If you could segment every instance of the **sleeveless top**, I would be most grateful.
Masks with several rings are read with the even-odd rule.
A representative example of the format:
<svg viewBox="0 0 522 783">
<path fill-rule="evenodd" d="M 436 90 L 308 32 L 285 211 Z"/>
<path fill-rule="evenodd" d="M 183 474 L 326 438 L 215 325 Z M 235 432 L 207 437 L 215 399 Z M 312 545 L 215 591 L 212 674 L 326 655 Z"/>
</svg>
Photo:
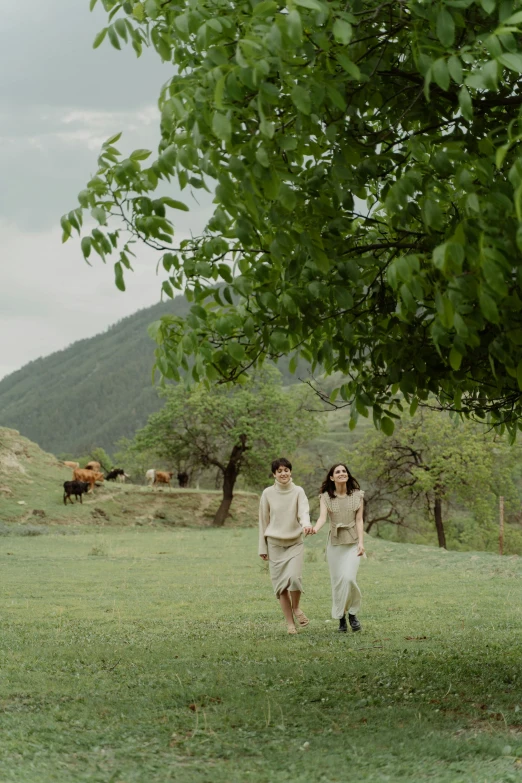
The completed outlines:
<svg viewBox="0 0 522 783">
<path fill-rule="evenodd" d="M 332 545 L 350 545 L 358 542 L 358 537 L 356 529 L 356 513 L 360 506 L 365 492 L 361 490 L 354 490 L 352 494 L 344 496 L 331 498 L 326 491 L 320 497 L 324 502 L 328 511 L 328 515 L 330 523 L 330 541 Z"/>
</svg>

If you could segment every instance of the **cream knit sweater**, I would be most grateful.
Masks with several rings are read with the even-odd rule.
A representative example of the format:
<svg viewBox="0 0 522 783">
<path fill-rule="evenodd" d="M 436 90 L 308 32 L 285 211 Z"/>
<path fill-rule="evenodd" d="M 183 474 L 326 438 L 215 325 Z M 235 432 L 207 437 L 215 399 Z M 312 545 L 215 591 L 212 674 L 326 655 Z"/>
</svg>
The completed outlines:
<svg viewBox="0 0 522 783">
<path fill-rule="evenodd" d="M 304 490 L 290 481 L 286 486 L 276 481 L 274 485 L 264 490 L 261 496 L 259 510 L 259 554 L 268 554 L 267 537 L 284 546 L 288 546 L 300 540 L 304 527 L 310 526 L 309 504 Z"/>
</svg>

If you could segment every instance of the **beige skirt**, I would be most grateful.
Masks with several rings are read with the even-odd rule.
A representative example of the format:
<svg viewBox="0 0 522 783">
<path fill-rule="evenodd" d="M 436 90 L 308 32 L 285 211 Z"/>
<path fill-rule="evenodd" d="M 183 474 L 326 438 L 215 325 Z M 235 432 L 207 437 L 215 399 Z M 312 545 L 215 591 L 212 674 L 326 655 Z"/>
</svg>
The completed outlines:
<svg viewBox="0 0 522 783">
<path fill-rule="evenodd" d="M 356 580 L 361 558 L 357 554 L 358 548 L 357 544 L 335 546 L 328 542 L 326 554 L 330 572 L 332 593 L 332 618 L 339 619 L 346 613 L 355 614 L 361 609 L 361 593 Z"/>
<path fill-rule="evenodd" d="M 282 546 L 267 537 L 269 565 L 269 571 L 275 593 L 277 597 L 285 590 L 296 591 L 302 592 L 302 571 L 304 555 L 304 545 L 302 541 L 294 543 L 289 546 Z"/>
</svg>

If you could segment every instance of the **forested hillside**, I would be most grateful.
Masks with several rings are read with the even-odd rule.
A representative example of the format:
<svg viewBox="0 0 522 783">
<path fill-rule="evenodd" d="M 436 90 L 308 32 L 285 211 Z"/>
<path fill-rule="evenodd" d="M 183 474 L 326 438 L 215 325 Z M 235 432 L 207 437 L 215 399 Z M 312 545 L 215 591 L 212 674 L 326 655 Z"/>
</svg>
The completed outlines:
<svg viewBox="0 0 522 783">
<path fill-rule="evenodd" d="M 150 378 L 154 361 L 154 343 L 147 334 L 147 326 L 167 313 L 185 314 L 189 306 L 184 297 L 180 296 L 173 300 L 144 309 L 124 319 L 95 337 L 75 342 L 68 348 L 32 362 L 0 381 L 0 426 L 15 428 L 42 448 L 55 454 L 83 454 L 98 445 L 112 453 L 119 438 L 133 436 L 136 430 L 145 424 L 149 415 L 160 407 L 161 402 Z M 286 379 L 290 379 L 287 359 L 279 366 Z"/>
<path fill-rule="evenodd" d="M 183 313 L 189 306 L 182 296 L 171 302 L 161 303 L 129 316 L 95 337 L 77 342 L 65 349 L 31 363 L 0 381 L 0 425 L 16 429 L 46 450 L 56 454 L 65 452 L 84 453 L 94 446 L 101 446 L 110 452 L 120 437 L 131 437 L 137 428 L 144 425 L 150 413 L 159 408 L 161 403 L 151 382 L 151 372 L 154 361 L 154 344 L 147 332 L 148 325 L 168 312 Z"/>
</svg>

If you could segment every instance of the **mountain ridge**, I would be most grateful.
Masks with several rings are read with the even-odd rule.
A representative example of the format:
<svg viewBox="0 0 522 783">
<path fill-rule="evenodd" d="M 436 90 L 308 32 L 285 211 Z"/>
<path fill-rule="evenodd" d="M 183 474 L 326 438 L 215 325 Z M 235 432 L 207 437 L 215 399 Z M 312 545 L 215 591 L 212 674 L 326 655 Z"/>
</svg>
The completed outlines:
<svg viewBox="0 0 522 783">
<path fill-rule="evenodd" d="M 136 429 L 144 425 L 149 415 L 162 405 L 151 380 L 155 344 L 148 335 L 147 326 L 167 313 L 185 315 L 190 305 L 182 295 L 174 299 L 144 308 L 122 319 L 93 337 L 82 339 L 45 357 L 38 358 L 0 380 L 0 426 L 13 428 L 51 453 L 83 453 L 98 445 L 111 452 L 120 438 L 133 436 Z"/>
<path fill-rule="evenodd" d="M 46 451 L 59 455 L 83 455 L 98 446 L 113 454 L 119 439 L 133 437 L 137 429 L 145 425 L 149 416 L 163 405 L 152 382 L 155 343 L 148 335 L 147 326 L 167 314 L 185 316 L 191 305 L 182 294 L 173 299 L 150 306 L 122 319 L 91 338 L 83 338 L 60 350 L 32 361 L 0 380 L 0 426 L 17 430 Z M 291 381 L 287 359 L 282 359 L 278 366 L 287 382 Z M 295 376 L 306 371 L 306 364 L 302 361 Z"/>
</svg>

